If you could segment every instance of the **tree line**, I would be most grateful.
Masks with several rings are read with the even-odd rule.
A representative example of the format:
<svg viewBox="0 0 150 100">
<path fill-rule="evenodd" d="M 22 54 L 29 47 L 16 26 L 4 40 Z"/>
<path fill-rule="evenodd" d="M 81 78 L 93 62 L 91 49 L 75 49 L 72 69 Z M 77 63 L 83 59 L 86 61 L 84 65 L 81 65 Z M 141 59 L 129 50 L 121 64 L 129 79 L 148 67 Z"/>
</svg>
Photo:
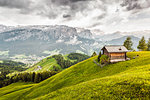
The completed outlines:
<svg viewBox="0 0 150 100">
<path fill-rule="evenodd" d="M 89 56 L 84 54 L 76 53 L 70 53 L 67 57 L 72 60 L 77 60 L 77 62 L 79 62 L 89 58 Z"/>
<path fill-rule="evenodd" d="M 72 64 L 72 62 L 68 60 L 65 60 L 63 56 L 60 54 L 58 55 L 51 56 L 56 59 L 54 60 L 56 60 L 58 65 L 60 65 L 62 69 L 70 67 Z"/>
<path fill-rule="evenodd" d="M 25 71 L 27 69 L 25 64 L 20 62 L 16 62 L 8 60 L 3 60 L 0 64 L 0 72 L 4 71 L 8 71 L 9 69 L 9 73 L 11 73 L 15 71 Z"/>
<path fill-rule="evenodd" d="M 63 56 L 61 54 L 52 56 L 52 57 L 56 59 L 58 66 L 59 64 L 61 68 L 64 69 L 69 67 L 75 64 L 77 64 L 77 63 L 89 58 L 89 56 L 83 54 L 77 53 L 70 53 L 67 57 L 72 60 L 73 60 L 75 61 L 71 61 L 67 59 L 65 60 Z M 53 66 L 54 71 L 58 71 L 59 69 L 55 66 Z"/>
<path fill-rule="evenodd" d="M 146 42 L 145 37 L 144 39 L 144 35 L 139 42 L 138 46 L 137 47 L 139 51 L 150 51 L 150 37 L 147 43 Z M 127 37 L 127 39 L 125 40 L 123 45 L 129 50 L 133 50 L 132 46 L 133 44 L 132 39 L 131 41 L 131 37 Z"/>
<path fill-rule="evenodd" d="M 2 71 L 0 74 L 0 88 L 8 85 L 13 83 L 21 81 L 22 82 L 31 82 L 38 83 L 58 73 L 54 71 L 47 71 L 35 73 L 36 72 L 32 72 L 28 73 L 30 72 L 19 73 L 12 76 L 10 77 L 6 75 L 10 72 L 6 71 Z"/>
</svg>

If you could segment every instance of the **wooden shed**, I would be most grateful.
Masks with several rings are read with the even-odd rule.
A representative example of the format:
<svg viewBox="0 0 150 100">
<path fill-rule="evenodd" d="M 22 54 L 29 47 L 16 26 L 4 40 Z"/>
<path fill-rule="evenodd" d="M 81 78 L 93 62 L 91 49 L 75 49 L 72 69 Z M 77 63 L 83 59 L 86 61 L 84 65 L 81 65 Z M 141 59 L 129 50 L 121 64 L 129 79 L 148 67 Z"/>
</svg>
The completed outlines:
<svg viewBox="0 0 150 100">
<path fill-rule="evenodd" d="M 127 60 L 126 52 L 127 54 L 128 50 L 126 49 L 127 48 L 121 45 L 107 45 L 103 47 L 102 50 L 102 54 L 104 54 L 108 56 L 110 60 L 110 62 L 114 62 L 125 61 Z"/>
</svg>

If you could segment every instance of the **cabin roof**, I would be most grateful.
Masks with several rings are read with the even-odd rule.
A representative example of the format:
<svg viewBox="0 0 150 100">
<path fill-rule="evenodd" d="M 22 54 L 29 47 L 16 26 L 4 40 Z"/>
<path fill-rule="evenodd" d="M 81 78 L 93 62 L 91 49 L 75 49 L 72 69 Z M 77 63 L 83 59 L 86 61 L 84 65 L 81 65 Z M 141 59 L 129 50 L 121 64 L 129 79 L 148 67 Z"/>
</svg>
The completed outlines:
<svg viewBox="0 0 150 100">
<path fill-rule="evenodd" d="M 103 50 L 104 48 L 109 52 L 128 52 L 128 51 L 125 46 L 119 45 L 107 45 L 102 48 Z"/>
</svg>

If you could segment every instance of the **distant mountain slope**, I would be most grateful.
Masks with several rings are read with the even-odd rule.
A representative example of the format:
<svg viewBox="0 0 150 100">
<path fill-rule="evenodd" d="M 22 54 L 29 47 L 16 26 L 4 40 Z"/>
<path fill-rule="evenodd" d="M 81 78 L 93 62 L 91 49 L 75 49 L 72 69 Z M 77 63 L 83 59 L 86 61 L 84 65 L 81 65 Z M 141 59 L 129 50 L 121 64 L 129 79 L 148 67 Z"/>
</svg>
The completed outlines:
<svg viewBox="0 0 150 100">
<path fill-rule="evenodd" d="M 103 41 L 110 41 L 114 39 L 120 38 L 124 36 L 121 32 L 117 32 L 110 34 L 106 34 L 100 37 Z"/>
<path fill-rule="evenodd" d="M 114 45 L 112 44 L 119 45 L 123 45 L 124 42 L 128 36 L 125 36 L 123 36 L 123 37 L 115 39 L 111 39 L 113 40 L 107 42 L 107 44 Z M 133 43 L 133 48 L 136 49 L 137 49 L 137 48 L 140 38 L 134 36 L 130 36 L 128 37 L 131 37 L 131 39 Z"/>
<path fill-rule="evenodd" d="M 143 35 L 147 41 L 150 37 L 150 30 L 141 30 L 143 31 L 139 31 L 127 32 L 122 32 L 122 34 L 127 35 L 132 35 L 136 37 L 141 38 Z"/>
<path fill-rule="evenodd" d="M 67 66 L 70 67 L 72 65 L 82 61 L 83 60 L 87 59 L 90 57 L 88 56 L 83 54 L 77 53 L 69 53 L 71 54 L 63 55 L 56 55 L 50 56 L 42 60 L 30 67 L 25 71 L 29 72 L 32 71 L 36 72 L 49 71 L 47 70 L 61 71 L 65 69 L 66 68 L 62 68 L 64 67 L 60 65 L 65 64 L 66 64 L 66 66 Z M 67 64 L 67 60 L 69 62 L 71 63 L 70 66 L 68 65 Z M 57 59 L 53 56 L 57 56 L 60 58 L 58 59 Z M 66 61 L 66 62 L 64 62 L 63 61 L 63 60 Z M 61 60 L 59 61 L 57 60 Z M 62 61 L 61 63 L 60 61 L 61 61 Z"/>
<path fill-rule="evenodd" d="M 57 26 L 41 26 L 36 25 L 34 26 L 20 26 L 11 28 L 6 26 L 1 26 L 3 27 L 0 32 L 0 52 L 8 52 L 7 55 L 1 54 L 0 55 L 1 58 L 10 58 L 14 60 L 18 58 L 15 57 L 18 55 L 22 55 L 24 56 L 24 60 L 29 60 L 33 61 L 37 60 L 42 59 L 47 56 L 56 54 L 67 54 L 73 52 L 77 52 L 84 53 L 90 55 L 95 51 L 99 51 L 98 50 L 102 43 L 101 41 L 96 41 L 93 36 L 90 30 L 84 29 L 76 31 L 78 30 L 75 28 L 61 25 L 61 26 L 55 25 Z"/>
<path fill-rule="evenodd" d="M 96 64 L 92 61 L 98 57 L 94 57 L 86 60 L 71 67 L 61 72 L 46 80 L 31 87 L 26 89 L 16 90 L 18 91 L 11 92 L 9 91 L 13 91 L 12 89 L 5 92 L 5 94 L 0 97 L 1 100 L 15 99 L 14 100 L 24 99 L 26 100 L 37 99 L 50 100 L 48 99 L 57 100 L 64 99 L 62 100 L 75 99 L 113 99 L 148 99 L 150 96 L 150 79 L 149 81 L 150 76 L 149 72 L 150 66 L 150 52 L 132 52 L 127 54 L 130 58 L 136 57 L 136 58 L 129 61 L 121 62 L 114 64 L 107 65 L 102 68 L 96 65 Z M 8 87 L 3 87 L 7 89 L 11 86 L 6 86 Z M 3 90 L 0 94 L 0 95 L 3 94 Z M 0 91 L 4 89 L 2 88 L 1 87 Z M 18 86 L 17 83 L 16 86 Z M 139 55 L 138 57 L 136 56 Z"/>
<path fill-rule="evenodd" d="M 117 44 L 122 45 L 123 41 L 128 36 L 134 37 L 133 38 L 134 46 L 134 49 L 136 49 L 139 38 L 143 35 L 148 39 L 150 35 L 150 31 L 128 32 L 115 32 L 111 34 L 104 34 L 103 32 L 99 31 L 91 31 L 87 29 L 81 28 L 77 28 L 61 25 L 57 25 L 53 26 L 49 25 L 42 25 L 22 26 L 8 26 L 0 25 L 0 58 L 5 59 L 9 59 L 17 61 L 21 61 L 24 63 L 31 63 L 33 64 L 39 61 L 48 56 L 56 54 L 67 54 L 73 52 L 86 54 L 90 56 L 95 50 L 98 54 L 102 46 L 110 44 L 117 45 Z M 94 33 L 97 32 L 99 33 Z"/>
</svg>

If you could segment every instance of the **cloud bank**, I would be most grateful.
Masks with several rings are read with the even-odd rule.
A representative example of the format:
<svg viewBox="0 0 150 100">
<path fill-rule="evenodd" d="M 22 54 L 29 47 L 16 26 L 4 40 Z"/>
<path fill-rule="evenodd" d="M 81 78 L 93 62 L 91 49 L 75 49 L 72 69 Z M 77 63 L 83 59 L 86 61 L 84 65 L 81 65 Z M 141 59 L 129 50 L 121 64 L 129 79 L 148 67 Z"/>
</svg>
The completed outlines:
<svg viewBox="0 0 150 100">
<path fill-rule="evenodd" d="M 103 30 L 109 32 L 118 30 L 123 31 L 128 30 L 126 31 L 141 29 L 139 30 L 149 29 L 150 27 L 146 26 L 150 26 L 149 21 L 150 23 L 150 14 L 148 13 L 150 10 L 150 0 L 0 0 L 0 24 L 6 24 L 11 25 L 15 24 L 15 25 L 19 24 L 23 25 L 38 24 L 47 24 L 52 25 L 57 24 L 62 25 L 67 25 L 75 27 L 80 27 L 92 29 L 98 29 Z"/>
</svg>

